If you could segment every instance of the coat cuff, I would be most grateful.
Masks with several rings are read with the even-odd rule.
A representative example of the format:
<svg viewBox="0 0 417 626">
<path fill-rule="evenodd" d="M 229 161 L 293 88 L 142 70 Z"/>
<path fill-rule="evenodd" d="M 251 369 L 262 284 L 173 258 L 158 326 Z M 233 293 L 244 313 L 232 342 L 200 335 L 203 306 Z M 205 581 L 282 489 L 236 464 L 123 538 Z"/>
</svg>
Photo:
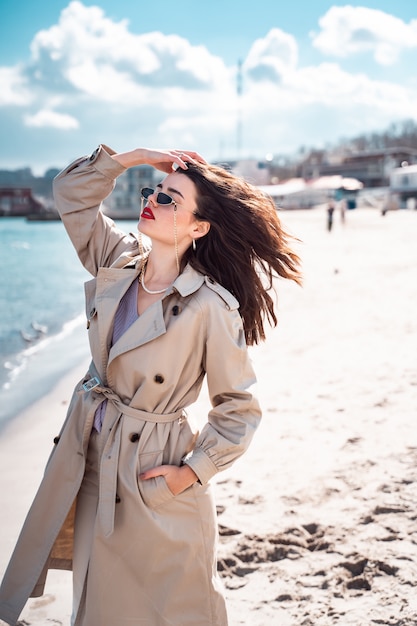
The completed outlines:
<svg viewBox="0 0 417 626">
<path fill-rule="evenodd" d="M 198 448 L 193 451 L 192 455 L 185 460 L 185 464 L 189 466 L 195 473 L 198 477 L 199 482 L 204 485 L 208 483 L 211 478 L 216 474 L 217 474 L 219 470 L 213 462 L 201 448 Z"/>
<path fill-rule="evenodd" d="M 127 169 L 122 165 L 112 158 L 112 155 L 116 154 L 116 151 L 101 143 L 98 148 L 94 151 L 88 159 L 100 173 L 110 179 L 115 179 Z"/>
</svg>

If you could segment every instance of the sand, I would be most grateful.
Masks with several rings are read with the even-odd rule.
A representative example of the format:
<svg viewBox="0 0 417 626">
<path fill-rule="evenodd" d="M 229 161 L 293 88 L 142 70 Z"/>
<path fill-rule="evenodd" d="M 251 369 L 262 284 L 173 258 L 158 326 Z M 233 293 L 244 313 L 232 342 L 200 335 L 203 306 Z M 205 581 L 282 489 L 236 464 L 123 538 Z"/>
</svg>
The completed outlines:
<svg viewBox="0 0 417 626">
<path fill-rule="evenodd" d="M 215 477 L 220 529 L 219 562 L 229 608 L 230 626 L 326 626 L 417 625 L 417 489 L 417 434 L 415 425 L 417 408 L 417 212 L 392 212 L 383 217 L 378 210 L 361 208 L 347 213 L 344 226 L 336 213 L 333 231 L 327 233 L 325 209 L 281 213 L 285 225 L 303 240 L 298 247 L 304 262 L 305 287 L 278 282 L 280 326 L 269 332 L 266 344 L 252 350 L 264 418 L 248 452 L 231 469 Z M 83 363 L 42 400 L 18 417 L 0 438 L 0 474 L 2 533 L 0 539 L 0 573 L 4 570 L 27 509 L 36 490 L 55 435 L 63 419 L 73 385 L 86 367 Z M 46 597 L 29 601 L 21 617 L 21 624 L 69 626 L 71 586 L 69 573 L 53 572 L 49 579 Z M 204 411 L 208 402 L 204 394 L 197 408 Z"/>
</svg>

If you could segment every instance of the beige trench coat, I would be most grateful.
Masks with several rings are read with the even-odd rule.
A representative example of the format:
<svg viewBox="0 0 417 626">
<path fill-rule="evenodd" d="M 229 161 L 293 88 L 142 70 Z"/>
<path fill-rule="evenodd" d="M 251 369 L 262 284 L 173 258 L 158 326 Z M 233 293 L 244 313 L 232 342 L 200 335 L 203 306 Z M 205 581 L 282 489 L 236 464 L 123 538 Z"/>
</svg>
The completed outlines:
<svg viewBox="0 0 417 626">
<path fill-rule="evenodd" d="M 58 175 L 54 182 L 55 197 L 63 222 L 84 266 L 95 277 L 85 285 L 87 325 L 92 357 L 90 370 L 76 386 L 61 433 L 51 454 L 40 488 L 29 512 L 0 589 L 0 618 L 14 625 L 28 597 L 43 594 L 47 568 L 71 568 L 74 503 L 83 478 L 87 449 L 96 407 L 107 397 L 106 422 L 110 427 L 100 466 L 100 495 L 85 591 L 84 626 L 226 626 L 227 618 L 216 568 L 217 525 L 215 508 L 208 482 L 213 475 L 231 465 L 246 449 L 260 420 L 260 410 L 253 393 L 255 378 L 248 355 L 237 300 L 224 289 L 188 266 L 162 298 L 145 311 L 109 350 L 114 315 L 122 296 L 139 274 L 142 262 L 136 237 L 123 234 L 100 210 L 101 202 L 111 193 L 117 176 L 125 169 L 110 158 L 112 151 L 102 145 L 89 157 L 80 158 Z M 139 472 L 161 464 L 180 464 L 184 456 L 201 481 L 177 496 L 172 495 L 163 477 L 140 482 Z M 200 431 L 187 418 L 186 409 L 197 399 L 205 375 L 212 405 Z M 96 378 L 101 384 L 86 392 L 82 384 Z"/>
</svg>

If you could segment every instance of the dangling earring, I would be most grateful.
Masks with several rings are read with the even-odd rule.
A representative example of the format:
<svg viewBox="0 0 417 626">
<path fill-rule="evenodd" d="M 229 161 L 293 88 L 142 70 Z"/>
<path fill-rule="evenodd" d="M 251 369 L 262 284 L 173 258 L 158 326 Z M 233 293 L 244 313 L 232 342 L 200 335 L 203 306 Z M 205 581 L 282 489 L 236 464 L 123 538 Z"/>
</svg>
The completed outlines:
<svg viewBox="0 0 417 626">
<path fill-rule="evenodd" d="M 192 248 L 195 253 L 196 250 L 196 241 L 194 238 L 192 241 Z"/>
</svg>

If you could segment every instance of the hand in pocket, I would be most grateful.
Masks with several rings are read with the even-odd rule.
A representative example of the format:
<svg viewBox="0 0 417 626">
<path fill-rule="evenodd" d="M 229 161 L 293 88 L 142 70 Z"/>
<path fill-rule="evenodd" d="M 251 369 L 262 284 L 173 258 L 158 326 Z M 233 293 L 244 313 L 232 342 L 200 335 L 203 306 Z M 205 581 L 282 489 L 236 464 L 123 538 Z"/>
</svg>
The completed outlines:
<svg viewBox="0 0 417 626">
<path fill-rule="evenodd" d="M 178 495 L 197 481 L 198 477 L 190 467 L 186 464 L 178 468 L 176 465 L 161 465 L 145 471 L 139 475 L 139 480 L 148 480 L 159 476 L 163 476 L 169 489 L 174 496 Z"/>
</svg>

